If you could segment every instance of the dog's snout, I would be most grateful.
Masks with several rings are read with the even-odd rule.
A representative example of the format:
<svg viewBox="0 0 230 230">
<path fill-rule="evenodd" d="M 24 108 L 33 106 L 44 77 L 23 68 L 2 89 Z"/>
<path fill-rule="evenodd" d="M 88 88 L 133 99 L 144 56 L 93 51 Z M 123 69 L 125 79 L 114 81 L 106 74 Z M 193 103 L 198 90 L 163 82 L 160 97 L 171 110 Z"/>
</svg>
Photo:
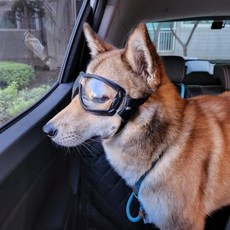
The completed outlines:
<svg viewBox="0 0 230 230">
<path fill-rule="evenodd" d="M 56 136 L 58 132 L 57 128 L 54 128 L 56 127 L 52 124 L 54 123 L 48 122 L 47 124 L 43 126 L 43 130 L 45 134 L 46 133 L 49 137 L 55 137 Z"/>
</svg>

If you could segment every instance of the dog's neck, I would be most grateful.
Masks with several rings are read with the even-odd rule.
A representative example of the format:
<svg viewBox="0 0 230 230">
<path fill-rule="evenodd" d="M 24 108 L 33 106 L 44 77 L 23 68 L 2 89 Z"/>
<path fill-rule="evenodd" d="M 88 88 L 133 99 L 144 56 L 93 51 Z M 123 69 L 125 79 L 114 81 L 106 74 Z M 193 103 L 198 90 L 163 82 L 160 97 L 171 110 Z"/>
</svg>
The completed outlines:
<svg viewBox="0 0 230 230">
<path fill-rule="evenodd" d="M 163 150 L 161 148 L 157 149 L 153 152 L 145 146 L 146 140 L 144 143 L 142 138 L 138 139 L 138 133 L 137 135 L 129 138 L 125 137 L 123 138 L 121 134 L 120 137 L 114 137 L 109 140 L 103 141 L 103 146 L 105 150 L 107 158 L 116 171 L 123 177 L 130 186 L 133 186 L 139 179 L 151 166 L 153 161 L 154 161 L 162 154 Z"/>
<path fill-rule="evenodd" d="M 121 176 L 125 179 L 128 185 L 133 186 L 139 179 L 151 166 L 154 161 L 164 152 L 165 152 L 169 145 L 173 143 L 179 134 L 180 128 L 171 124 L 177 124 L 177 122 L 173 122 L 165 119 L 161 114 L 161 108 L 157 107 L 156 103 L 152 103 L 150 98 L 142 107 L 135 117 L 128 122 L 121 132 L 106 140 L 103 140 L 103 146 L 105 150 L 107 158 L 111 164 L 118 173 Z M 173 119 L 180 120 L 182 115 L 183 105 L 179 106 L 176 103 L 171 105 L 171 109 L 175 110 L 174 117 L 170 118 Z M 177 103 L 181 103 L 180 98 Z"/>
<path fill-rule="evenodd" d="M 143 141 L 144 136 L 142 137 L 137 133 L 128 137 L 124 131 L 128 129 L 129 123 L 126 128 L 119 134 L 108 140 L 103 140 L 103 146 L 105 150 L 107 158 L 111 164 L 118 173 L 119 175 L 123 177 L 130 186 L 133 186 L 148 169 L 151 168 L 152 162 L 156 160 L 160 156 L 163 151 L 161 148 L 157 149 L 154 151 L 147 147 L 146 141 L 150 143 L 150 140 Z"/>
</svg>

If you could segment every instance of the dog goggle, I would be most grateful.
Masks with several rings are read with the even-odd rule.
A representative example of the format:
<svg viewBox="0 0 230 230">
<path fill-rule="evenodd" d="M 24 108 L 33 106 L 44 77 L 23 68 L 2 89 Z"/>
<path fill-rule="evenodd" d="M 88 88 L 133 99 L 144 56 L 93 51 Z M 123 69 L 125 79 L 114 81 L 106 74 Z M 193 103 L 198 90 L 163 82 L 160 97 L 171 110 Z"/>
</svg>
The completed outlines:
<svg viewBox="0 0 230 230">
<path fill-rule="evenodd" d="M 112 116 L 117 113 L 122 119 L 125 122 L 137 111 L 138 107 L 142 104 L 147 100 L 149 96 L 144 97 L 136 99 L 132 98 L 128 95 L 126 93 L 125 89 L 120 86 L 114 82 L 103 77 L 96 75 L 92 74 L 88 74 L 81 72 L 77 78 L 74 84 L 72 94 L 72 98 L 76 96 L 79 92 L 80 101 L 83 108 L 87 111 L 96 115 L 107 116 Z"/>
</svg>

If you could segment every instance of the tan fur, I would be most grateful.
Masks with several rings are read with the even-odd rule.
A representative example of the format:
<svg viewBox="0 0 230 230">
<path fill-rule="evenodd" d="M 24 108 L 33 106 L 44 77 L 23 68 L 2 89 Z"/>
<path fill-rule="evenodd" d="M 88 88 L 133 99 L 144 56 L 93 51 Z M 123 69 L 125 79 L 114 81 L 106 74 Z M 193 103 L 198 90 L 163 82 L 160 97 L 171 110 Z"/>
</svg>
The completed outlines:
<svg viewBox="0 0 230 230">
<path fill-rule="evenodd" d="M 121 123 L 121 119 L 117 114 L 111 117 L 101 117 L 86 112 L 81 106 L 77 95 L 70 104 L 50 121 L 58 130 L 58 135 L 52 139 L 57 143 L 64 146 L 75 146 L 96 135 L 101 136 L 107 159 L 114 168 L 126 181 L 131 187 L 151 166 L 152 162 L 158 158 L 161 153 L 164 154 L 147 176 L 141 185 L 139 199 L 143 204 L 147 214 L 146 219 L 149 223 L 154 223 L 161 229 L 204 229 L 205 217 L 217 209 L 230 203 L 230 92 L 217 96 L 201 96 L 186 100 L 181 99 L 173 85 L 168 79 L 161 61 L 148 36 L 147 30 L 144 24 L 139 24 L 130 36 L 124 50 L 117 50 L 100 39 L 91 29 L 88 25 L 84 25 L 84 32 L 93 56 L 92 60 L 88 66 L 87 73 L 93 73 L 110 79 L 125 88 L 129 95 L 136 99 L 151 93 L 149 99 L 141 106 L 136 114 L 127 124 L 121 132 L 115 134 Z"/>
</svg>

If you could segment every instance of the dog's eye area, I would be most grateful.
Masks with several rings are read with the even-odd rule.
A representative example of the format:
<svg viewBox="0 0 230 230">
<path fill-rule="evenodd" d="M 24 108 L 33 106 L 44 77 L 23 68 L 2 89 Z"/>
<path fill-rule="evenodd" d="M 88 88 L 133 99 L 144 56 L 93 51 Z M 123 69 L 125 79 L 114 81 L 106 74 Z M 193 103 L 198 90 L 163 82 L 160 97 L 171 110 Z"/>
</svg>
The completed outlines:
<svg viewBox="0 0 230 230">
<path fill-rule="evenodd" d="M 90 98 L 90 100 L 94 103 L 104 103 L 109 100 L 109 97 L 104 95 L 100 97 L 96 96 L 94 98 L 93 94 Z"/>
<path fill-rule="evenodd" d="M 112 102 L 113 98 L 116 96 L 117 92 L 112 88 L 110 86 L 99 80 L 94 78 L 84 78 L 82 82 L 82 95 L 83 104 L 87 107 L 91 109 L 95 109 L 102 110 L 109 109 L 111 103 L 105 103 L 109 101 Z"/>
</svg>

